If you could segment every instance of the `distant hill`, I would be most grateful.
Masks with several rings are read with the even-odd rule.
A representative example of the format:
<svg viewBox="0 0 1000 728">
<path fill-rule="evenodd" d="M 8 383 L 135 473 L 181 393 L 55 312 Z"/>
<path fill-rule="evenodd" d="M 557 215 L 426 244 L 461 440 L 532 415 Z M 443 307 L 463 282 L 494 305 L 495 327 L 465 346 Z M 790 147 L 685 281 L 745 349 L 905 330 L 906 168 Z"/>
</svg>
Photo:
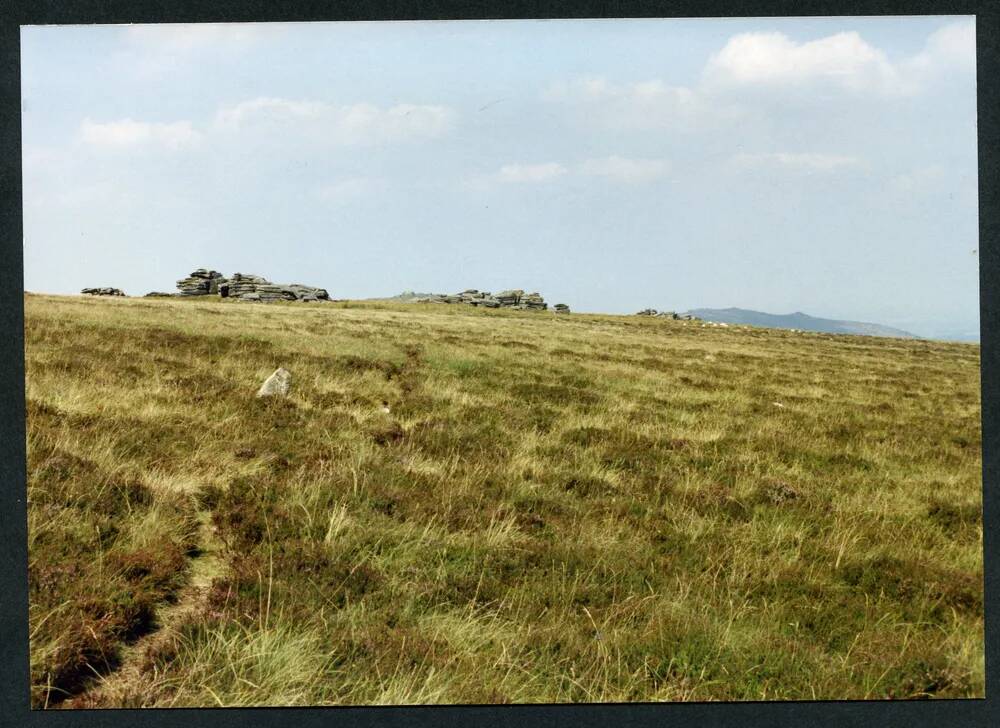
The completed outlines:
<svg viewBox="0 0 1000 728">
<path fill-rule="evenodd" d="M 792 329 L 829 333 L 861 335 L 916 339 L 920 337 L 902 330 L 878 324 L 852 321 L 836 320 L 813 317 L 801 312 L 782 315 L 735 308 L 718 309 L 700 308 L 686 312 L 707 321 L 775 328 Z"/>
</svg>

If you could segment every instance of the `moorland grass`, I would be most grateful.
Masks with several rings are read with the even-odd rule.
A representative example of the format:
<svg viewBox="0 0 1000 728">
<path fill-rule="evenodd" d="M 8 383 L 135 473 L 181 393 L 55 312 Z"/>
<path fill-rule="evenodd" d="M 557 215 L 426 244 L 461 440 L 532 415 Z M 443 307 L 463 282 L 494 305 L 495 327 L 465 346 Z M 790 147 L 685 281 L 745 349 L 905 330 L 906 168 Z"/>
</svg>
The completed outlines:
<svg viewBox="0 0 1000 728">
<path fill-rule="evenodd" d="M 210 519 L 225 565 L 200 606 L 143 657 L 143 677 L 114 704 L 139 706 L 981 697 L 984 691 L 979 350 L 975 345 L 802 333 L 614 316 L 497 311 L 415 304 L 250 305 L 204 300 L 108 300 L 27 295 L 25 301 L 29 484 L 30 615 L 33 705 L 50 707 L 114 671 L 123 646 L 157 627 L 157 608 L 177 598 L 200 551 L 198 520 Z M 256 399 L 256 387 L 279 365 L 293 372 L 288 400 Z"/>
</svg>

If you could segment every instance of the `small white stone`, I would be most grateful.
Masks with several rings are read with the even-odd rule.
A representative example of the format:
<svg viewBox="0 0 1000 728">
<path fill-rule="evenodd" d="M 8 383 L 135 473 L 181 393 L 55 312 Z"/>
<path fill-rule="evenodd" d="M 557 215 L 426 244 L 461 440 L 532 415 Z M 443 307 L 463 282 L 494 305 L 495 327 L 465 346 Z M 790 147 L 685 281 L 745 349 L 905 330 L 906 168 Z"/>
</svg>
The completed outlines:
<svg viewBox="0 0 1000 728">
<path fill-rule="evenodd" d="M 272 396 L 286 396 L 289 394 L 291 381 L 291 373 L 286 369 L 279 367 L 273 374 L 268 377 L 257 392 L 257 397 Z"/>
</svg>

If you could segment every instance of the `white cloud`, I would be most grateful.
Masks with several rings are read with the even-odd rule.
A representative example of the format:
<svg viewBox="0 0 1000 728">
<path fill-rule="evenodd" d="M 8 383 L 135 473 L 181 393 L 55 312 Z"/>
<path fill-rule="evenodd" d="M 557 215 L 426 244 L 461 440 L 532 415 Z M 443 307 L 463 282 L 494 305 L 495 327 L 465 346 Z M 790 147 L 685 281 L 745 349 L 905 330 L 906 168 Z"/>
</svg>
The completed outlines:
<svg viewBox="0 0 1000 728">
<path fill-rule="evenodd" d="M 602 77 L 587 77 L 568 82 L 553 83 L 544 91 L 543 98 L 549 101 L 575 107 L 588 120 L 616 128 L 643 129 L 671 128 L 676 129 L 698 129 L 707 124 L 739 118 L 740 110 L 731 104 L 708 100 L 696 90 L 682 86 L 671 86 L 657 79 L 621 84 L 615 84 Z"/>
<path fill-rule="evenodd" d="M 218 131 L 237 132 L 254 129 L 306 134 L 333 144 L 373 144 L 439 136 L 453 128 L 455 113 L 447 107 L 430 105 L 401 104 L 385 109 L 367 103 L 339 106 L 318 101 L 300 101 L 269 97 L 260 97 L 221 109 L 216 116 L 215 127 Z"/>
<path fill-rule="evenodd" d="M 864 169 L 867 165 L 860 158 L 853 156 L 837 155 L 818 153 L 792 153 L 779 152 L 775 153 L 753 154 L 742 153 L 735 155 L 731 160 L 732 165 L 739 170 L 768 168 L 810 173 L 826 173 L 854 169 Z"/>
<path fill-rule="evenodd" d="M 856 31 L 844 32 L 806 42 L 796 42 L 779 32 L 763 33 L 746 33 L 733 36 L 719 52 L 711 56 L 703 72 L 703 85 L 713 89 L 741 86 L 761 86 L 780 87 L 814 85 L 826 85 L 854 92 L 864 91 L 886 94 L 914 94 L 936 75 L 948 71 L 970 72 L 975 70 L 975 20 L 963 20 L 942 27 L 929 36 L 921 52 L 894 62 L 880 49 L 869 44 Z"/>
<path fill-rule="evenodd" d="M 548 181 L 565 175 L 568 170 L 561 164 L 554 162 L 535 164 L 512 164 L 504 165 L 499 172 L 498 177 L 502 182 L 517 183 L 536 183 Z"/>
<path fill-rule="evenodd" d="M 237 129 L 260 120 L 279 121 L 309 120 L 319 118 L 325 107 L 322 102 L 296 101 L 277 98 L 259 97 L 259 98 L 242 102 L 222 109 L 216 114 L 216 126 L 228 129 Z"/>
<path fill-rule="evenodd" d="M 80 138 L 88 145 L 109 149 L 165 148 L 178 149 L 196 144 L 206 137 L 217 140 L 245 132 L 268 132 L 278 139 L 303 139 L 312 144 L 356 145 L 389 143 L 440 136 L 453 126 L 454 115 L 449 108 L 438 106 L 402 104 L 384 110 L 367 102 L 342 107 L 316 101 L 299 101 L 262 97 L 219 109 L 213 122 L 200 131 L 189 120 L 165 123 L 139 121 L 129 118 L 107 122 L 95 122 L 87 118 L 80 125 Z"/>
<path fill-rule="evenodd" d="M 648 182 L 663 177 L 669 170 L 669 164 L 663 159 L 641 159 L 627 158 L 614 155 L 605 158 L 585 160 L 579 167 L 580 174 L 591 176 L 607 177 L 620 182 L 633 183 L 639 183 Z"/>
<path fill-rule="evenodd" d="M 192 125 L 190 121 L 180 121 L 168 123 L 142 122 L 128 118 L 104 123 L 93 122 L 89 119 L 84 119 L 80 128 L 81 137 L 85 143 L 99 147 L 125 149 L 143 147 L 159 147 L 171 149 L 177 149 L 195 144 L 200 141 L 201 135 Z"/>
<path fill-rule="evenodd" d="M 760 33 L 745 33 L 733 36 L 719 52 L 711 56 L 704 70 L 703 79 L 709 86 L 758 85 L 784 86 L 820 82 L 850 90 L 905 91 L 907 86 L 884 52 L 870 45 L 854 31 L 841 33 L 799 44 L 780 32 Z"/>
<path fill-rule="evenodd" d="M 748 122 L 765 113 L 768 105 L 733 92 L 739 89 L 774 89 L 791 99 L 790 90 L 805 94 L 820 90 L 893 96 L 918 94 L 930 81 L 947 73 L 975 71 L 975 21 L 964 20 L 946 25 L 929 36 L 921 53 L 893 61 L 883 50 L 869 43 L 853 30 L 799 43 L 780 32 L 753 32 L 734 35 L 708 59 L 697 82 L 690 86 L 670 85 L 659 79 L 619 83 L 597 76 L 552 83 L 543 93 L 544 100 L 565 106 L 585 124 L 632 131 L 661 130 L 701 132 Z"/>
<path fill-rule="evenodd" d="M 904 64 L 906 70 L 914 74 L 923 75 L 931 75 L 950 70 L 974 72 L 976 67 L 976 28 L 974 18 L 949 24 L 939 29 L 929 36 L 923 50 Z"/>
</svg>

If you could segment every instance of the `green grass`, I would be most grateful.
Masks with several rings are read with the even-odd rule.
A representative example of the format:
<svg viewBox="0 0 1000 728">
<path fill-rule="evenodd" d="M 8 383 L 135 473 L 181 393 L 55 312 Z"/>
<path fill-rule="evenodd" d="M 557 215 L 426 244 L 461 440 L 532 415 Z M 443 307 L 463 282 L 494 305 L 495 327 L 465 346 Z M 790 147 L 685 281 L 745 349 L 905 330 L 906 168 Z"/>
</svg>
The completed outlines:
<svg viewBox="0 0 1000 728">
<path fill-rule="evenodd" d="M 496 311 L 412 304 L 247 305 L 199 300 L 99 300 L 28 295 L 26 303 L 32 696 L 35 706 L 53 705 L 115 669 L 122 647 L 157 627 L 156 611 L 182 593 L 198 558 L 198 519 L 210 518 L 226 564 L 199 607 L 144 656 L 143 677 L 118 705 L 169 706 L 973 697 L 984 694 L 979 346 L 797 333 L 627 317 Z M 253 397 L 261 381 L 280 365 L 293 372 L 292 395 L 276 402 Z"/>
</svg>

